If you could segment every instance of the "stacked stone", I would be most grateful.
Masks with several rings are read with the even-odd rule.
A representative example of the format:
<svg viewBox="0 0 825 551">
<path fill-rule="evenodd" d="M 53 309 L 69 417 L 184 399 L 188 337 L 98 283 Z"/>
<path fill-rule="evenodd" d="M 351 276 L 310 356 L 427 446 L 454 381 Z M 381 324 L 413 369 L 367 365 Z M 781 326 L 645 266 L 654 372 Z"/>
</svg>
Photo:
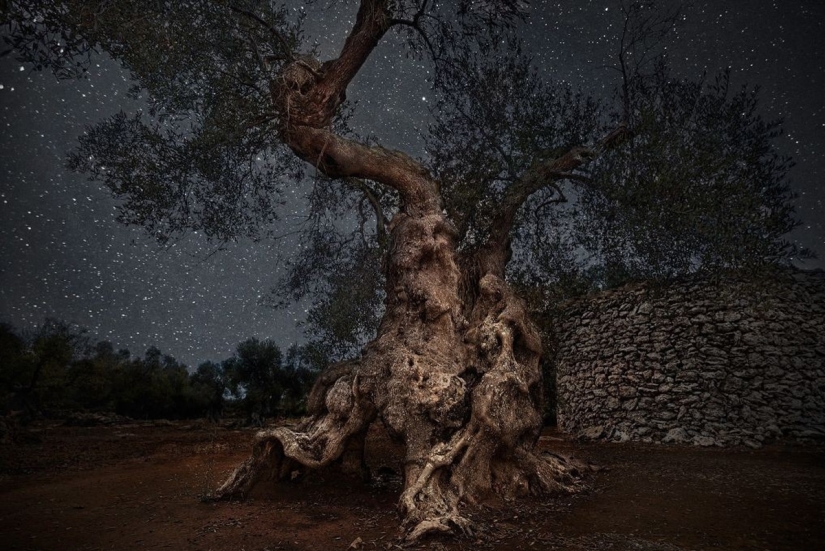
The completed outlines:
<svg viewBox="0 0 825 551">
<path fill-rule="evenodd" d="M 792 270 L 757 277 L 740 275 L 708 280 L 695 277 L 664 285 L 638 284 L 603 293 L 566 305 L 555 327 L 558 420 L 561 430 L 587 438 L 720 446 L 741 445 L 757 447 L 776 438 L 825 439 L 825 274 Z"/>
</svg>

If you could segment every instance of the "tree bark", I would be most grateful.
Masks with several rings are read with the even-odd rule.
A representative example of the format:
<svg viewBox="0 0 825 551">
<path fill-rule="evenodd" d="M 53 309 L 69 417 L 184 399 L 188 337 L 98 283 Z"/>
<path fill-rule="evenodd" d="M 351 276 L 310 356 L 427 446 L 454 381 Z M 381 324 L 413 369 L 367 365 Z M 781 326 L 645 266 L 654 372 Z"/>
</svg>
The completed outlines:
<svg viewBox="0 0 825 551">
<path fill-rule="evenodd" d="M 467 531 L 469 524 L 458 508 L 463 501 L 472 504 L 492 493 L 509 500 L 521 495 L 576 490 L 577 466 L 559 457 L 533 452 L 542 426 L 541 344 L 539 334 L 527 315 L 524 303 L 516 297 L 499 275 L 460 270 L 453 227 L 439 212 L 416 216 L 402 210 L 390 223 L 390 248 L 388 254 L 386 312 L 375 340 L 366 346 L 360 359 L 337 365 L 321 375 L 309 398 L 310 415 L 294 430 L 281 427 L 257 433 L 252 457 L 242 464 L 218 490 L 217 497 L 243 496 L 266 473 L 288 480 L 296 469 L 318 469 L 339 460 L 351 443 L 361 441 L 373 420 L 380 419 L 392 437 L 405 443 L 404 488 L 398 504 L 406 537 L 413 540 L 432 532 Z"/>
<path fill-rule="evenodd" d="M 403 153 L 365 145 L 333 134 L 330 122 L 347 85 L 390 24 L 385 0 L 364 0 L 354 28 L 339 59 L 323 64 L 307 59 L 296 60 L 273 82 L 272 95 L 281 116 L 281 136 L 297 155 L 331 177 L 368 179 L 399 191 L 401 208 L 387 226 L 389 244 L 384 265 L 386 272 L 386 310 L 375 339 L 365 347 L 360 358 L 333 367 L 321 375 L 309 397 L 309 416 L 294 430 L 282 426 L 256 434 L 252 456 L 239 466 L 215 493 L 218 498 L 244 496 L 264 474 L 290 480 L 294 472 L 325 467 L 339 459 L 349 448 L 361 446 L 370 424 L 379 418 L 393 438 L 405 443 L 403 491 L 398 502 L 405 536 L 412 541 L 432 532 L 459 532 L 471 530 L 460 510 L 461 503 L 474 503 L 492 493 L 509 500 L 524 494 L 576 490 L 577 466 L 559 456 L 534 453 L 542 425 L 541 341 L 538 332 L 527 316 L 525 305 L 504 282 L 503 275 L 510 244 L 505 235 L 469 257 L 457 252 L 458 233 L 443 211 L 438 185 L 421 165 Z M 510 226 L 517 207 L 514 203 L 505 215 Z"/>
</svg>

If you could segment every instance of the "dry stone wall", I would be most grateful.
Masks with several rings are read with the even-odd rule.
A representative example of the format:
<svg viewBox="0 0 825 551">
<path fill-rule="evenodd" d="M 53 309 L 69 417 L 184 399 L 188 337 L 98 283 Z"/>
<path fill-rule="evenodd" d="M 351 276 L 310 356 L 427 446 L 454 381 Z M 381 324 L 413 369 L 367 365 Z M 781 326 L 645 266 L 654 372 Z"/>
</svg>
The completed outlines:
<svg viewBox="0 0 825 551">
<path fill-rule="evenodd" d="M 686 279 L 667 286 L 634 285 L 592 296 L 567 305 L 556 323 L 554 357 L 557 376 L 557 412 L 560 429 L 587 438 L 685 443 L 707 446 L 746 445 L 755 447 L 777 438 L 819 439 L 825 437 L 825 275 L 821 272 L 793 271 L 758 277 L 728 277 L 716 280 Z"/>
</svg>

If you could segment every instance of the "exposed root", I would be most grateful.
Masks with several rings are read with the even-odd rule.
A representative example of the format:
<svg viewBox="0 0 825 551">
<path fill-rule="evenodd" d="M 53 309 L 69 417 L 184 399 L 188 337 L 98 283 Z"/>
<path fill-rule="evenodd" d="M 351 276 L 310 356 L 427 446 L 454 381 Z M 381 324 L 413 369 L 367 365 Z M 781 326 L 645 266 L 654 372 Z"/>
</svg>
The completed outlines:
<svg viewBox="0 0 825 551">
<path fill-rule="evenodd" d="M 377 338 L 367 346 L 359 360 L 331 367 L 320 376 L 307 400 L 310 416 L 295 430 L 281 427 L 258 432 L 251 457 L 241 464 L 214 494 L 218 498 L 245 496 L 263 476 L 288 479 L 309 469 L 319 469 L 340 459 L 352 444 L 362 449 L 367 428 L 378 415 L 392 437 L 405 442 L 404 487 L 398 505 L 405 540 L 411 543 L 432 534 L 472 535 L 476 528 L 461 508 L 493 495 L 507 502 L 521 496 L 576 492 L 581 486 L 579 479 L 586 467 L 568 458 L 533 451 L 542 427 L 541 341 L 522 301 L 512 293 L 503 278 L 488 272 L 477 281 L 471 309 L 459 299 L 460 273 L 454 257 L 454 237 L 449 225 L 437 214 L 415 217 L 399 213 L 390 225 L 393 243 L 387 270 L 387 309 Z M 369 472 L 362 462 L 362 473 Z"/>
<path fill-rule="evenodd" d="M 501 455 L 501 447 L 494 444 L 482 430 L 473 430 L 469 427 L 449 442 L 436 445 L 415 481 L 409 484 L 399 500 L 399 510 L 404 520 L 402 526 L 406 533 L 405 540 L 412 542 L 428 535 L 443 533 L 472 535 L 474 525 L 458 512 L 461 502 L 474 503 L 476 496 L 493 493 L 507 501 L 527 494 L 537 496 L 575 493 L 582 488 L 580 479 L 587 466 L 573 459 L 550 453 L 537 454 L 525 448 L 518 448 L 506 457 Z M 489 450 L 494 450 L 491 458 Z"/>
<path fill-rule="evenodd" d="M 329 465 L 342 457 L 351 441 L 363 448 L 364 436 L 375 416 L 375 412 L 371 405 L 359 399 L 357 388 L 358 378 L 352 375 L 352 370 L 349 366 L 344 370 L 337 371 L 338 378 L 335 382 L 321 381 L 325 385 L 324 404 L 314 404 L 320 413 L 305 419 L 296 430 L 281 427 L 260 431 L 255 436 L 252 455 L 239 466 L 232 473 L 210 498 L 216 499 L 244 498 L 262 478 L 283 480 L 292 478 L 296 471 L 301 472 L 306 469 L 318 469 Z"/>
<path fill-rule="evenodd" d="M 453 534 L 458 533 L 463 535 L 472 536 L 473 534 L 470 521 L 458 515 L 442 515 L 442 517 L 427 519 L 420 522 L 403 538 L 408 542 L 415 542 L 426 536 L 437 534 Z"/>
<path fill-rule="evenodd" d="M 515 457 L 516 463 L 528 481 L 530 493 L 534 495 L 563 494 L 575 493 L 581 489 L 581 478 L 586 471 L 586 465 L 572 457 L 568 457 L 546 452 L 538 455 L 531 451 L 517 450 Z"/>
<path fill-rule="evenodd" d="M 283 447 L 277 439 L 267 438 L 267 431 L 260 431 L 255 438 L 252 455 L 234 470 L 229 477 L 208 499 L 215 500 L 238 498 L 244 498 L 260 480 L 265 477 L 271 478 L 275 476 L 281 477 L 281 472 L 288 463 L 283 452 Z"/>
<path fill-rule="evenodd" d="M 474 362 L 481 376 L 471 389 L 469 421 L 452 435 L 448 441 L 435 443 L 418 462 L 407 469 L 406 489 L 398 502 L 407 541 L 414 541 L 432 533 L 471 533 L 471 523 L 459 513 L 460 503 L 472 503 L 483 496 L 493 494 L 505 500 L 512 500 L 520 496 L 575 492 L 581 488 L 579 481 L 584 465 L 568 458 L 552 454 L 537 455 L 533 449 L 541 427 L 540 402 L 539 337 L 526 315 L 523 303 L 510 293 L 503 281 L 493 276 L 486 276 L 480 283 L 479 311 L 474 312 L 475 324 L 467 331 L 467 339 L 476 346 L 478 357 Z"/>
</svg>

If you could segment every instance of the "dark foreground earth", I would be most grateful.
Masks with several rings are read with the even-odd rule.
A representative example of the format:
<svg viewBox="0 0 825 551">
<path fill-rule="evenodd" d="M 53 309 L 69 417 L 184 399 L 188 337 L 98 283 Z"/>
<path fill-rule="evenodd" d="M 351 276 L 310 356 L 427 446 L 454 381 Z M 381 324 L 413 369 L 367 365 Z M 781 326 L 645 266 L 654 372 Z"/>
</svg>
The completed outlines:
<svg viewBox="0 0 825 551">
<path fill-rule="evenodd" d="M 17 436 L 16 442 L 0 444 L 0 550 L 194 549 L 236 551 L 398 549 L 398 522 L 394 509 L 400 487 L 398 459 L 401 452 L 377 428 L 368 440 L 369 462 L 375 476 L 369 485 L 357 479 L 330 473 L 289 484 L 263 483 L 246 502 L 202 503 L 198 497 L 212 489 L 248 452 L 253 432 L 202 423 L 130 423 L 113 426 L 74 427 L 42 423 Z M 825 550 L 825 447 L 778 444 L 759 449 L 703 449 L 635 444 L 579 443 L 548 430 L 539 444 L 604 467 L 587 476 L 587 490 L 577 495 L 523 500 L 513 504 L 489 503 L 470 511 L 479 531 L 472 537 L 424 542 L 413 549 L 715 550 Z"/>
</svg>

